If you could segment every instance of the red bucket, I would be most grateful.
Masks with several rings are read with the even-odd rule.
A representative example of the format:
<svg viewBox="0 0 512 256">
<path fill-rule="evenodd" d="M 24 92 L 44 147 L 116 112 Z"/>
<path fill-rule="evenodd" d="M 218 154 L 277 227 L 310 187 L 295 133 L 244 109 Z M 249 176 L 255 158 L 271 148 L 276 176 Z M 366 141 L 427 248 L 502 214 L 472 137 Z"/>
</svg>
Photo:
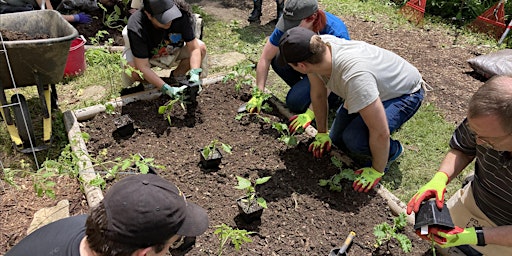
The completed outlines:
<svg viewBox="0 0 512 256">
<path fill-rule="evenodd" d="M 64 76 L 76 76 L 81 74 L 85 71 L 86 67 L 85 54 L 85 46 L 86 41 L 82 36 L 73 40 L 71 44 L 66 64 L 64 72 Z"/>
</svg>

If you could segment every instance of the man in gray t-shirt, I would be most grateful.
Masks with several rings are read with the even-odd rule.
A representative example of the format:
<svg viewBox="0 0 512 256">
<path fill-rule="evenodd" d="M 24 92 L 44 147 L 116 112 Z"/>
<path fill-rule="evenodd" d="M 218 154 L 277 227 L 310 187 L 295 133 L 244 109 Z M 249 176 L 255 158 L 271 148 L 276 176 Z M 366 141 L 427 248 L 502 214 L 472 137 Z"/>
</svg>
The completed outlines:
<svg viewBox="0 0 512 256">
<path fill-rule="evenodd" d="M 300 27 L 288 30 L 281 39 L 279 58 L 283 65 L 288 62 L 295 70 L 308 75 L 311 85 L 311 97 L 313 110 L 309 109 L 303 114 L 294 117 L 289 127 L 292 132 L 301 127 L 305 129 L 315 117 L 318 133 L 309 148 L 315 157 L 321 157 L 324 151 L 330 150 L 331 143 L 351 154 L 371 158 L 371 162 L 355 172 L 359 175 L 353 186 L 356 191 L 367 192 L 378 183 L 391 163 L 402 154 L 403 148 L 399 141 L 390 138 L 390 134 L 413 116 L 421 105 L 424 93 L 422 88 L 423 80 L 418 70 L 404 59 L 392 52 L 361 41 L 347 40 L 327 35 L 319 35 Z M 327 127 L 327 95 L 330 90 L 345 100 L 338 110 L 329 134 Z"/>
</svg>

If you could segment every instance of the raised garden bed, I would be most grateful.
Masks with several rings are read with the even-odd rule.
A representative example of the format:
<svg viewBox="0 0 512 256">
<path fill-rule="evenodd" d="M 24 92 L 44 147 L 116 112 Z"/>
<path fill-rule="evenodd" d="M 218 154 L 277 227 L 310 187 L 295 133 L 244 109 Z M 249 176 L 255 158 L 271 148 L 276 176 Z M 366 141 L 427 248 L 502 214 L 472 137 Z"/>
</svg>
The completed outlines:
<svg viewBox="0 0 512 256">
<path fill-rule="evenodd" d="M 196 246 L 187 253 L 191 255 L 216 254 L 219 247 L 218 236 L 214 234 L 215 227 L 224 223 L 232 227 L 256 232 L 250 238 L 254 241 L 243 245 L 238 253 L 233 246 L 228 246 L 222 255 L 328 255 L 332 248 L 340 246 L 351 230 L 358 233 L 347 255 L 405 255 L 396 241 L 376 248 L 373 230 L 375 225 L 385 222 L 392 224 L 393 215 L 385 200 L 374 192 L 366 194 L 353 192 L 350 181 L 343 183 L 343 192 L 333 192 L 318 185 L 318 180 L 328 178 L 340 171 L 328 158 L 314 159 L 307 149 L 312 137 L 305 135 L 298 136 L 299 145 L 291 148 L 278 140 L 280 133 L 258 118 L 247 116 L 235 121 L 237 107 L 249 99 L 249 88 L 244 88 L 241 93 L 236 93 L 233 85 L 219 82 L 204 87 L 197 99 L 198 104 L 195 113 L 188 113 L 176 105 L 171 115 L 172 127 L 164 116 L 158 114 L 158 107 L 169 99 L 163 96 L 153 100 L 134 102 L 117 109 L 114 114 L 100 113 L 90 120 L 81 122 L 81 131 L 91 135 L 87 147 L 90 154 L 94 156 L 104 149 L 108 159 L 127 158 L 138 153 L 147 158 L 154 158 L 155 163 L 166 168 L 157 170 L 160 175 L 176 183 L 189 199 L 207 209 L 210 219 L 210 227 L 205 234 L 197 238 Z M 257 188 L 258 194 L 266 199 L 268 206 L 259 220 L 247 225 L 240 217 L 235 200 L 244 194 L 234 188 L 237 184 L 236 175 L 253 179 L 272 175 L 270 180 Z M 199 149 L 214 139 L 216 139 L 232 146 L 232 154 L 224 154 L 220 168 L 215 171 L 206 170 L 198 164 Z M 136 132 L 128 138 L 117 138 L 111 134 L 117 129 L 112 120 L 122 115 L 130 115 Z M 409 224 L 404 232 L 413 243 L 411 255 L 431 255 L 430 245 L 414 234 L 413 229 Z M 287 119 L 277 112 L 263 115 L 273 122 L 287 123 Z"/>
</svg>

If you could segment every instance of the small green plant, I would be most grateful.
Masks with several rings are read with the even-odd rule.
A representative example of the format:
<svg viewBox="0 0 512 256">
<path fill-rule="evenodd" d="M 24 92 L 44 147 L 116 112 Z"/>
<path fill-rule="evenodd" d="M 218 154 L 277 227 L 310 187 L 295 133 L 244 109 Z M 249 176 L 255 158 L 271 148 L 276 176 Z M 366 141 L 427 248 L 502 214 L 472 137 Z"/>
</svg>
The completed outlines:
<svg viewBox="0 0 512 256">
<path fill-rule="evenodd" d="M 228 144 L 223 143 L 218 140 L 219 139 L 213 139 L 208 145 L 204 146 L 201 152 L 202 156 L 203 154 L 204 159 L 209 159 L 213 155 L 216 150 L 217 146 L 220 145 L 223 151 L 227 153 L 231 154 L 232 147 Z"/>
<path fill-rule="evenodd" d="M 115 108 L 111 103 L 107 103 L 103 106 L 105 106 L 105 113 L 111 115 L 115 114 L 116 113 Z"/>
<path fill-rule="evenodd" d="M 267 208 L 267 204 L 265 199 L 261 197 L 257 197 L 255 187 L 262 184 L 266 183 L 271 177 L 271 176 L 264 177 L 256 179 L 254 186 L 250 180 L 239 176 L 236 176 L 239 185 L 235 186 L 236 189 L 245 190 L 245 197 L 243 200 L 248 203 L 248 207 L 249 209 L 254 202 L 258 203 L 261 207 L 266 208 Z"/>
<path fill-rule="evenodd" d="M 158 113 L 164 116 L 167 120 L 170 126 L 172 125 L 171 116 L 172 110 L 174 105 L 178 102 L 180 102 L 180 106 L 185 110 L 185 105 L 183 100 L 182 97 L 177 97 L 179 98 L 172 99 L 167 102 L 162 106 L 161 105 L 158 109 Z"/>
<path fill-rule="evenodd" d="M 402 250 L 406 253 L 410 252 L 412 248 L 412 244 L 409 238 L 405 234 L 397 233 L 404 229 L 407 224 L 406 217 L 406 213 L 401 213 L 393 219 L 393 227 L 386 222 L 378 224 L 374 227 L 374 234 L 377 240 L 375 241 L 377 242 L 376 247 L 378 247 L 385 243 L 388 244 L 391 239 L 396 239 L 399 243 Z"/>
<path fill-rule="evenodd" d="M 335 157 L 331 157 L 331 161 L 334 165 L 340 169 L 339 173 L 332 176 L 331 178 L 327 179 L 320 179 L 319 181 L 319 185 L 322 186 L 329 186 L 329 190 L 339 192 L 341 192 L 342 188 L 341 183 L 342 179 L 346 179 L 352 181 L 354 181 L 357 177 L 357 176 L 352 169 L 348 168 L 342 169 L 343 164 L 340 160 Z"/>
<path fill-rule="evenodd" d="M 253 83 L 253 79 L 251 75 L 250 75 L 252 70 L 254 69 L 255 65 L 253 64 L 246 65 L 238 64 L 232 68 L 232 71 L 226 75 L 223 79 L 223 83 L 227 83 L 226 82 L 231 80 L 235 82 L 235 90 L 238 94 L 242 88 L 246 85 L 249 86 Z"/>
<path fill-rule="evenodd" d="M 281 135 L 279 139 L 281 141 L 285 143 L 286 145 L 291 146 L 296 146 L 298 143 L 297 139 L 294 135 L 289 132 L 288 125 L 283 123 L 278 122 L 274 122 L 272 125 L 272 127 L 278 131 Z"/>
<path fill-rule="evenodd" d="M 214 234 L 219 236 L 219 240 L 220 242 L 218 251 L 217 255 L 220 256 L 223 252 L 226 244 L 229 240 L 235 247 L 235 250 L 239 251 L 241 247 L 244 243 L 252 242 L 249 236 L 256 232 L 250 232 L 246 230 L 235 229 L 223 223 L 223 224 L 215 226 Z"/>
<path fill-rule="evenodd" d="M 110 13 L 108 13 L 108 11 L 105 6 L 98 2 L 98 6 L 103 10 L 103 24 L 108 27 L 112 29 L 116 29 L 120 31 L 122 31 L 122 30 L 127 23 L 127 19 L 126 17 L 122 17 L 122 12 L 120 7 L 116 5 L 114 5 L 114 10 Z"/>
</svg>

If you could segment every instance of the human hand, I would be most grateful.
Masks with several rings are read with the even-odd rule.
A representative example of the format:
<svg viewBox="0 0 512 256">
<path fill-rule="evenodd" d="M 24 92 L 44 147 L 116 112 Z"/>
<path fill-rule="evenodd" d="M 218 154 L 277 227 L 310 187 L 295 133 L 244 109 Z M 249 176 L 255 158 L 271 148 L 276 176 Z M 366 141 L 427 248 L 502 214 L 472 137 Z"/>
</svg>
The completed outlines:
<svg viewBox="0 0 512 256">
<path fill-rule="evenodd" d="M 200 75 L 202 71 L 202 68 L 201 68 L 190 69 L 189 73 L 190 79 L 189 77 L 189 82 L 193 83 L 197 83 L 201 85 Z"/>
<path fill-rule="evenodd" d="M 292 116 L 289 120 L 291 121 L 288 128 L 289 128 L 290 133 L 292 133 L 296 132 L 299 127 L 302 127 L 303 129 L 307 128 L 315 117 L 315 116 L 314 112 L 310 109 L 308 108 L 305 113 L 304 113 L 297 115 Z"/>
<path fill-rule="evenodd" d="M 362 192 L 367 192 L 371 189 L 377 185 L 384 173 L 379 172 L 372 167 L 367 167 L 359 169 L 354 173 L 357 175 L 359 175 L 353 183 L 353 188 L 355 191 Z"/>
<path fill-rule="evenodd" d="M 429 235 L 425 236 L 426 235 L 421 235 L 421 237 L 427 240 L 432 240 L 442 248 L 452 247 L 462 245 L 474 245 L 478 244 L 478 240 L 475 228 L 471 227 L 463 229 L 457 226 L 450 230 L 446 230 L 435 227 L 429 228 Z"/>
<path fill-rule="evenodd" d="M 252 96 L 252 97 L 248 102 L 246 105 L 246 110 L 250 113 L 259 113 L 261 110 L 262 105 L 263 101 L 263 97 L 260 95 L 255 95 L 257 96 Z"/>
<path fill-rule="evenodd" d="M 92 19 L 90 15 L 82 12 L 81 13 L 75 14 L 73 15 L 74 21 L 74 22 L 82 24 L 87 24 L 92 22 Z"/>
<path fill-rule="evenodd" d="M 315 137 L 315 142 L 311 143 L 308 150 L 314 154 L 312 155 L 316 158 L 321 158 L 325 150 L 326 151 L 330 151 L 332 143 L 332 142 L 328 134 L 329 133 L 318 133 Z"/>
<path fill-rule="evenodd" d="M 422 202 L 431 198 L 436 197 L 436 204 L 439 209 L 443 208 L 445 192 L 446 192 L 446 186 L 449 180 L 449 178 L 447 174 L 443 172 L 437 172 L 431 180 L 426 184 L 418 190 L 418 191 L 412 198 L 407 205 L 407 214 L 411 214 L 413 210 L 416 214 L 417 213 Z"/>
<path fill-rule="evenodd" d="M 180 87 L 171 87 L 166 83 L 161 87 L 162 92 L 166 94 L 172 98 L 175 99 L 182 96 L 183 92 L 187 87 L 188 86 L 184 85 Z"/>
</svg>

